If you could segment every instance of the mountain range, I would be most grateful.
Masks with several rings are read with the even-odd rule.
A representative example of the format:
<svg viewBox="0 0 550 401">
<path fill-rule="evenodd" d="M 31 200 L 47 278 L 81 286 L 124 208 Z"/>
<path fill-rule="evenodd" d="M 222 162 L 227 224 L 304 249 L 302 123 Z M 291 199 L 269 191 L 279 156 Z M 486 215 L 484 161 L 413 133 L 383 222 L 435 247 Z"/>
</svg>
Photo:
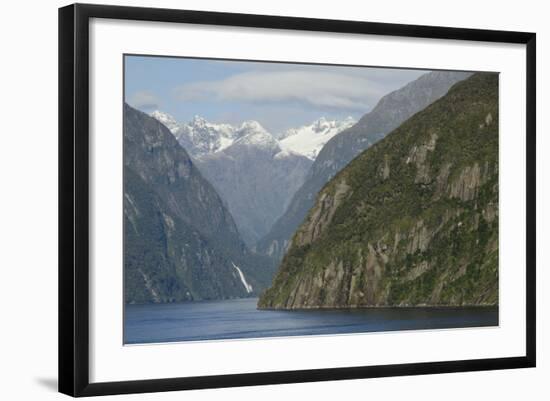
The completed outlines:
<svg viewBox="0 0 550 401">
<path fill-rule="evenodd" d="M 165 302 L 257 296 L 271 284 L 275 269 L 282 259 L 281 267 L 271 289 L 262 297 L 261 306 L 279 308 L 345 306 L 339 294 L 336 301 L 309 300 L 308 292 L 317 288 L 319 278 L 306 269 L 302 271 L 298 266 L 311 266 L 309 259 L 301 259 L 309 250 L 309 244 L 296 243 L 296 238 L 320 233 L 332 220 L 332 214 L 341 198 L 350 194 L 346 183 L 337 185 L 331 183 L 366 153 L 373 144 L 383 141 L 387 134 L 412 120 L 431 104 L 444 96 L 454 84 L 469 77 L 470 73 L 437 71 L 428 73 L 380 99 L 376 106 L 357 122 L 350 118 L 339 120 L 320 119 L 312 123 L 274 135 L 256 121 L 246 121 L 238 125 L 212 123 L 197 115 L 188 123 L 181 123 L 165 112 L 156 111 L 149 115 L 124 105 L 124 152 L 125 300 L 130 303 Z M 370 182 L 380 175 L 386 176 L 386 168 L 376 172 L 365 164 L 359 164 L 367 170 L 358 180 Z M 322 217 L 309 232 L 303 226 L 309 221 L 308 212 Z M 422 159 L 432 146 L 419 144 L 420 156 L 410 155 L 411 160 Z M 338 267 L 324 278 L 339 282 L 342 269 Z M 293 287 L 295 270 L 305 280 L 302 288 Z M 326 243 L 339 249 L 346 246 L 335 241 Z M 295 233 L 288 257 L 283 258 Z M 369 191 L 358 189 L 358 193 L 368 196 Z M 360 221 L 361 216 L 345 210 Z M 410 299 L 402 300 L 402 304 L 411 303 Z M 319 196 L 328 201 L 319 203 Z M 293 299 L 285 298 L 292 291 Z M 482 302 L 492 302 L 490 296 Z"/>
<path fill-rule="evenodd" d="M 225 201 L 237 224 L 238 229 L 246 243 L 252 247 L 258 239 L 267 233 L 273 224 L 284 212 L 294 193 L 301 185 L 312 163 L 310 159 L 297 153 L 282 149 L 279 143 L 257 123 L 249 123 L 240 130 L 238 139 L 225 149 L 196 159 L 197 166 L 216 189 Z"/>
<path fill-rule="evenodd" d="M 326 183 L 355 157 L 378 141 L 409 118 L 426 107 L 445 94 L 453 84 L 466 78 L 472 74 L 465 72 L 441 71 L 433 71 L 425 74 L 401 88 L 383 96 L 373 109 L 362 117 L 357 123 L 335 135 L 323 146 L 308 172 L 301 187 L 296 191 L 285 212 L 274 224 L 269 233 L 258 241 L 255 248 L 257 252 L 271 256 L 280 261 L 285 253 L 290 240 L 297 227 L 301 224 L 315 201 L 317 194 Z"/>
<path fill-rule="evenodd" d="M 259 122 L 252 120 L 245 121 L 239 125 L 234 125 L 223 123 L 213 123 L 197 115 L 191 121 L 184 123 L 179 123 L 174 117 L 167 113 L 156 109 L 150 115 L 163 124 L 171 131 L 178 141 L 188 152 L 193 157 L 198 157 L 218 152 L 228 147 L 235 141 L 255 128 L 270 135 L 268 141 L 276 140 L 281 148 L 307 157 L 313 161 L 321 149 L 332 137 L 355 124 L 356 120 L 350 117 L 340 120 L 329 119 L 322 117 L 312 123 L 289 129 L 281 133 L 270 133 Z"/>
<path fill-rule="evenodd" d="M 478 73 L 456 84 L 440 99 L 416 114 L 356 158 L 330 180 L 316 196 L 311 209 L 297 230 L 271 287 L 260 298 L 259 307 L 281 309 L 410 306 L 441 306 L 498 305 L 498 253 L 499 177 L 498 170 L 499 79 L 496 73 Z"/>
<path fill-rule="evenodd" d="M 285 211 L 296 190 L 302 185 L 314 158 L 325 143 L 335 135 L 353 124 L 354 120 L 350 118 L 341 121 L 322 118 L 308 125 L 288 130 L 277 138 L 256 121 L 246 121 L 237 126 L 212 123 L 196 115 L 191 122 L 181 124 L 168 114 L 157 110 L 150 115 L 168 127 L 182 147 L 188 151 L 198 168 L 219 193 L 234 218 L 239 231 L 248 246 L 253 247 L 259 239 L 268 233 L 274 223 Z"/>
<path fill-rule="evenodd" d="M 246 246 L 231 215 L 213 186 L 205 179 L 185 150 L 179 144 L 168 128 L 153 118 L 125 104 L 124 112 L 124 265 L 125 299 L 126 303 L 172 302 L 209 299 L 222 299 L 258 295 L 270 282 L 274 267 L 269 259 L 253 254 Z"/>
</svg>

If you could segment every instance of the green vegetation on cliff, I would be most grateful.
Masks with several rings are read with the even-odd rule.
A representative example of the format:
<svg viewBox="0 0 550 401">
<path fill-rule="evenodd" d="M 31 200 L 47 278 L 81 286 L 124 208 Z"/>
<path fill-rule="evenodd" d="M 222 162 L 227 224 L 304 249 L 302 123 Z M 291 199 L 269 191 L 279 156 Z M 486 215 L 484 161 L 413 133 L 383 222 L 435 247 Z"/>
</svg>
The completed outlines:
<svg viewBox="0 0 550 401">
<path fill-rule="evenodd" d="M 343 307 L 444 305 L 498 305 L 498 74 L 478 73 L 452 87 L 448 94 L 409 119 L 385 138 L 357 157 L 321 190 L 312 209 L 293 237 L 291 245 L 270 288 L 260 297 L 259 308 L 320 308 Z"/>
</svg>

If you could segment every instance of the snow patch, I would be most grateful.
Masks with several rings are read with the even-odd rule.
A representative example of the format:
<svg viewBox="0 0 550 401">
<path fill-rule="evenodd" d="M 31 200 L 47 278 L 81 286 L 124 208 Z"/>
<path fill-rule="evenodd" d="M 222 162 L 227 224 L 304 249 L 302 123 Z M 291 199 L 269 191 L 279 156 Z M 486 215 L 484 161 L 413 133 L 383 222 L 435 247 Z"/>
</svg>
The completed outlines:
<svg viewBox="0 0 550 401">
<path fill-rule="evenodd" d="M 281 159 L 292 157 L 301 157 L 302 155 L 298 153 L 288 149 L 284 149 L 275 154 L 274 159 L 278 160 Z"/>
<path fill-rule="evenodd" d="M 280 143 L 283 149 L 291 150 L 307 157 L 314 161 L 319 152 L 326 143 L 333 137 L 339 133 L 355 124 L 355 121 L 351 116 L 341 121 L 333 120 L 329 120 L 322 118 L 308 125 L 297 128 L 290 129 L 283 134 Z"/>
</svg>

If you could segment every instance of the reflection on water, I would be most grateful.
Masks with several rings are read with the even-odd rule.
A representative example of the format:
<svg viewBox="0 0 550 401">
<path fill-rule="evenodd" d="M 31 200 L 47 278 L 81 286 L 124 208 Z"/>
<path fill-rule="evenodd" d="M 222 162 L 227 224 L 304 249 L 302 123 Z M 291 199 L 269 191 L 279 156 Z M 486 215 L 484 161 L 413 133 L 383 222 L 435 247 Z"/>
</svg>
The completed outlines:
<svg viewBox="0 0 550 401">
<path fill-rule="evenodd" d="M 227 339 L 354 333 L 403 330 L 498 326 L 498 307 L 436 308 L 388 308 L 329 310 L 283 311 L 256 310 L 257 298 L 243 299 L 172 304 L 126 305 L 125 314 L 124 340 L 126 344 L 170 342 L 179 341 Z"/>
</svg>

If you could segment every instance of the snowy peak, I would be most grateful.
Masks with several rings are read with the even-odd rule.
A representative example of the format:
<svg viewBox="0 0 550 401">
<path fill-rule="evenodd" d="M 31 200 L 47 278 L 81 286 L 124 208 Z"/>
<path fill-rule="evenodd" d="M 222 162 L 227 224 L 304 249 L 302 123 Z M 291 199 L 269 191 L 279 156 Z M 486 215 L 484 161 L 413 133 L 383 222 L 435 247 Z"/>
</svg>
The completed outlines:
<svg viewBox="0 0 550 401">
<path fill-rule="evenodd" d="M 172 116 L 167 113 L 158 110 L 151 113 L 151 116 L 163 124 L 171 131 L 178 141 L 192 156 L 197 157 L 207 154 L 219 151 L 229 146 L 234 142 L 235 136 L 236 128 L 228 124 L 219 124 L 211 123 L 202 117 L 196 115 L 190 122 L 181 124 L 176 121 Z"/>
<path fill-rule="evenodd" d="M 283 148 L 304 155 L 313 161 L 321 149 L 332 137 L 355 124 L 356 121 L 350 116 L 342 120 L 329 120 L 323 117 L 318 120 L 308 125 L 297 128 L 293 128 L 286 131 L 282 136 L 280 143 Z"/>
<path fill-rule="evenodd" d="M 256 121 L 245 121 L 237 131 L 236 136 L 238 139 L 234 142 L 234 146 L 250 146 L 273 151 L 281 151 L 278 141 L 274 139 L 272 135 L 266 130 Z"/>
<path fill-rule="evenodd" d="M 258 121 L 252 120 L 245 121 L 239 126 L 211 123 L 201 116 L 195 115 L 190 122 L 181 124 L 176 121 L 171 115 L 157 110 L 150 115 L 169 128 L 179 142 L 193 157 L 198 158 L 232 148 L 244 146 L 257 148 L 264 151 L 269 151 L 279 159 L 292 156 L 301 155 L 314 160 L 321 149 L 328 140 L 345 129 L 354 125 L 356 121 L 351 117 L 341 120 L 330 120 L 323 117 L 310 124 L 297 128 L 292 128 L 288 130 L 276 140 Z"/>
<path fill-rule="evenodd" d="M 207 124 L 207 120 L 202 117 L 198 115 L 193 116 L 192 125 L 197 126 L 203 126 Z"/>
<path fill-rule="evenodd" d="M 175 134 L 177 140 L 192 156 L 199 157 L 208 154 L 217 152 L 226 148 L 234 142 L 235 136 L 235 128 L 228 124 L 219 124 L 211 123 L 199 116 L 195 116 L 191 122 L 182 125 Z"/>
<path fill-rule="evenodd" d="M 170 114 L 157 110 L 156 110 L 151 113 L 151 117 L 155 118 L 157 120 L 167 127 L 172 133 L 176 133 L 179 128 L 180 127 L 178 123 Z"/>
<path fill-rule="evenodd" d="M 260 133 L 264 134 L 268 134 L 264 127 L 258 122 L 253 120 L 248 120 L 244 122 L 243 122 L 239 130 L 242 134 L 243 135 Z"/>
<path fill-rule="evenodd" d="M 182 126 L 188 134 L 193 137 L 202 138 L 207 138 L 224 137 L 229 138 L 233 137 L 235 131 L 234 127 L 228 124 L 219 124 L 211 123 L 202 117 L 198 116 L 194 116 L 192 121 Z"/>
</svg>

